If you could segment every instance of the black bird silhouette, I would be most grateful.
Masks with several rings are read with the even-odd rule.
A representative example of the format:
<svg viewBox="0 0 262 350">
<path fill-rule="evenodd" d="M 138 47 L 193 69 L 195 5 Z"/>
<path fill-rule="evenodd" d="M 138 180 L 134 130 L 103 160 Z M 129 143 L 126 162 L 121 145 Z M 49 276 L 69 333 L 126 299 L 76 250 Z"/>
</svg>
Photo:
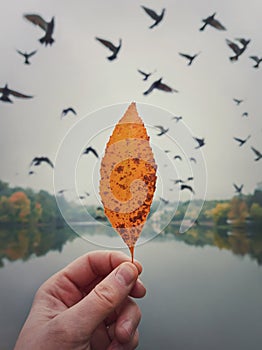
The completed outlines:
<svg viewBox="0 0 262 350">
<path fill-rule="evenodd" d="M 190 191 L 194 194 L 195 194 L 194 190 L 193 189 L 190 185 L 182 184 L 181 183 L 180 188 L 181 190 L 185 190 L 186 189 Z"/>
<path fill-rule="evenodd" d="M 0 98 L 0 100 L 4 101 L 5 102 L 13 103 L 13 102 L 9 97 L 9 95 L 13 95 L 15 97 L 27 99 L 29 98 L 33 98 L 33 96 L 25 95 L 16 91 L 9 89 L 7 84 L 2 88 L 0 88 L 0 93 L 2 94 Z"/>
<path fill-rule="evenodd" d="M 30 166 L 39 166 L 42 162 L 46 162 L 48 164 L 53 168 L 54 168 L 54 166 L 50 159 L 48 157 L 40 156 L 42 157 L 37 157 L 33 158 L 32 162 L 31 162 Z"/>
<path fill-rule="evenodd" d="M 165 129 L 163 126 L 159 125 L 160 126 L 154 126 L 160 130 L 160 132 L 156 135 L 159 136 L 163 135 L 169 131 L 169 128 Z"/>
<path fill-rule="evenodd" d="M 165 10 L 165 8 L 163 8 L 161 14 L 159 15 L 153 10 L 148 8 L 144 6 L 141 6 L 148 15 L 155 21 L 149 28 L 151 29 L 158 25 L 162 20 L 164 16 Z"/>
<path fill-rule="evenodd" d="M 197 140 L 198 146 L 194 148 L 197 149 L 205 145 L 205 141 L 203 137 L 202 139 L 196 137 L 192 137 L 195 139 L 196 142 Z"/>
<path fill-rule="evenodd" d="M 251 136 L 252 135 L 248 135 L 246 139 L 242 139 L 235 137 L 234 136 L 234 140 L 235 140 L 240 143 L 239 144 L 240 147 L 244 145 Z"/>
<path fill-rule="evenodd" d="M 195 179 L 193 178 L 195 177 L 191 176 L 187 178 L 187 181 L 193 181 Z"/>
<path fill-rule="evenodd" d="M 182 157 L 180 155 L 176 155 L 175 154 L 174 159 L 178 159 L 182 161 Z"/>
<path fill-rule="evenodd" d="M 189 160 L 195 163 L 197 163 L 196 159 L 194 157 L 190 157 Z"/>
<path fill-rule="evenodd" d="M 117 58 L 117 56 L 122 45 L 122 39 L 119 39 L 119 44 L 120 45 L 116 46 L 111 42 L 107 40 L 96 37 L 95 39 L 97 40 L 105 46 L 111 51 L 114 53 L 106 58 L 111 61 Z"/>
<path fill-rule="evenodd" d="M 39 40 L 41 44 L 45 44 L 47 46 L 48 44 L 52 45 L 54 41 L 54 40 L 52 37 L 52 36 L 54 29 L 55 22 L 55 18 L 53 16 L 50 22 L 46 22 L 40 15 L 34 14 L 27 14 L 23 16 L 29 21 L 35 25 L 39 26 L 41 29 L 45 31 L 45 35 L 41 38 Z"/>
<path fill-rule="evenodd" d="M 63 193 L 69 190 L 67 189 L 62 189 L 58 191 L 57 194 L 60 195 L 65 194 Z"/>
<path fill-rule="evenodd" d="M 84 193 L 86 194 L 80 195 L 79 194 L 79 199 L 82 200 L 89 196 L 90 196 L 90 194 L 86 192 Z"/>
<path fill-rule="evenodd" d="M 166 205 L 170 202 L 162 197 L 159 197 L 160 200 Z"/>
<path fill-rule="evenodd" d="M 32 175 L 36 173 L 32 170 L 31 169 L 28 173 L 28 175 Z"/>
<path fill-rule="evenodd" d="M 160 78 L 160 79 L 152 83 L 148 90 L 147 90 L 142 94 L 147 95 L 150 93 L 155 89 L 161 90 L 167 92 L 178 92 L 178 91 L 174 89 L 163 83 L 162 82 L 162 78 Z"/>
<path fill-rule="evenodd" d="M 242 117 L 248 117 L 248 112 L 244 112 L 243 114 L 242 112 Z"/>
<path fill-rule="evenodd" d="M 64 109 L 63 110 L 61 114 L 61 118 L 65 116 L 70 112 L 74 114 L 75 115 L 77 115 L 76 111 L 71 107 Z"/>
<path fill-rule="evenodd" d="M 174 182 L 174 184 L 180 184 L 185 182 L 181 179 L 171 179 L 169 180 Z"/>
<path fill-rule="evenodd" d="M 99 156 L 97 152 L 93 147 L 90 146 L 86 148 L 82 154 L 85 155 L 83 154 L 87 154 L 91 152 L 92 153 L 96 156 L 95 157 L 99 158 Z"/>
<path fill-rule="evenodd" d="M 219 30 L 226 30 L 226 28 L 217 20 L 215 18 L 216 13 L 211 14 L 213 15 L 206 17 L 208 18 L 203 19 L 202 22 L 204 22 L 204 25 L 198 30 L 203 31 L 207 25 L 209 25 Z"/>
<path fill-rule="evenodd" d="M 251 146 L 252 151 L 254 152 L 257 157 L 253 160 L 257 161 L 260 160 L 262 157 L 262 153 L 253 147 Z"/>
<path fill-rule="evenodd" d="M 175 122 L 180 122 L 178 121 L 182 120 L 182 116 L 175 116 L 171 118 L 177 121 Z"/>
<path fill-rule="evenodd" d="M 174 179 L 176 180 L 171 179 L 172 182 L 173 180 L 174 184 L 180 184 L 185 182 L 181 179 Z"/>
<path fill-rule="evenodd" d="M 244 54 L 242 53 L 246 50 L 248 43 L 249 45 L 250 40 L 247 40 L 243 38 L 237 38 L 236 40 L 240 42 L 242 44 L 242 48 L 241 46 L 240 48 L 238 44 L 234 42 L 229 40 L 230 39 L 226 39 L 226 42 L 231 49 L 232 49 L 235 54 L 234 56 L 229 57 L 229 59 L 233 62 L 237 61 L 240 55 Z"/>
<path fill-rule="evenodd" d="M 239 194 L 243 193 L 242 192 L 243 186 L 243 184 L 240 186 L 235 185 L 237 184 L 233 184 L 234 188 L 235 188 L 235 192 Z"/>
<path fill-rule="evenodd" d="M 192 55 L 181 53 L 179 53 L 179 55 L 187 59 L 188 61 L 188 66 L 190 66 L 193 62 L 196 57 L 201 53 L 199 51 L 199 53 Z"/>
<path fill-rule="evenodd" d="M 250 56 L 248 57 L 256 62 L 256 64 L 252 66 L 255 68 L 259 68 L 259 66 L 262 61 L 262 57 L 260 58 L 257 56 Z"/>
<path fill-rule="evenodd" d="M 138 72 L 144 76 L 143 80 L 145 81 L 156 71 L 148 73 L 147 73 L 139 69 L 138 68 Z"/>
<path fill-rule="evenodd" d="M 236 104 L 237 105 L 241 105 L 239 104 L 243 102 L 243 99 L 239 99 L 233 98 L 233 100 Z"/>
<path fill-rule="evenodd" d="M 20 51 L 21 50 L 16 50 L 19 54 L 23 56 L 25 60 L 24 61 L 25 64 L 29 65 L 30 63 L 29 58 L 35 54 L 36 54 L 37 50 L 33 51 L 29 53 Z"/>
</svg>

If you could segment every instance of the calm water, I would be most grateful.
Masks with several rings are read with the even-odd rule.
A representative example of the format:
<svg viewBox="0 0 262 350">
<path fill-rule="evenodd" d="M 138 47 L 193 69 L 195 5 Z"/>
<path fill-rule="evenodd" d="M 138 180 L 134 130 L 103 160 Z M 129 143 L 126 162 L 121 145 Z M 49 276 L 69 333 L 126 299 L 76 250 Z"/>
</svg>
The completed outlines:
<svg viewBox="0 0 262 350">
<path fill-rule="evenodd" d="M 136 257 L 142 262 L 144 269 L 142 279 L 147 288 L 147 296 L 139 302 L 143 316 L 140 328 L 140 350 L 156 349 L 198 350 L 261 350 L 262 333 L 262 232 L 243 232 L 236 230 L 220 231 L 198 227 L 192 229 L 182 236 L 177 236 L 175 228 L 168 228 L 164 234 L 136 248 Z M 0 350 L 12 349 L 19 331 L 30 307 L 34 293 L 42 282 L 55 272 L 83 253 L 101 248 L 73 235 L 69 229 L 54 230 L 24 229 L 19 230 L 0 228 L 0 237 Z M 113 246 L 119 242 L 118 236 L 110 238 Z M 95 230 L 89 227 L 90 235 Z"/>
</svg>

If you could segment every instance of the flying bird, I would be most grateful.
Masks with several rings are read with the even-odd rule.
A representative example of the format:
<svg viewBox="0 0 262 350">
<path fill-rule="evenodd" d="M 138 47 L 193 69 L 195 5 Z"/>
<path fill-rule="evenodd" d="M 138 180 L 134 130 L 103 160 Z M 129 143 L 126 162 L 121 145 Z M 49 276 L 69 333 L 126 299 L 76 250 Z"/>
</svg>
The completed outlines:
<svg viewBox="0 0 262 350">
<path fill-rule="evenodd" d="M 243 101 L 243 99 L 239 99 L 233 98 L 233 101 L 237 104 L 235 105 L 240 105 Z"/>
<path fill-rule="evenodd" d="M 180 159 L 178 160 L 182 161 L 182 157 L 180 155 L 176 155 L 175 154 L 174 159 Z"/>
<path fill-rule="evenodd" d="M 235 192 L 239 194 L 243 193 L 242 192 L 243 186 L 243 184 L 240 186 L 235 185 L 237 184 L 233 184 L 234 188 L 235 188 Z"/>
<path fill-rule="evenodd" d="M 192 55 L 181 53 L 179 53 L 179 55 L 187 59 L 188 61 L 188 66 L 189 66 L 193 63 L 194 59 L 201 53 L 199 53 Z"/>
<path fill-rule="evenodd" d="M 163 8 L 161 13 L 158 15 L 155 11 L 144 6 L 141 6 L 148 15 L 155 21 L 149 28 L 151 29 L 158 25 L 162 20 L 164 16 L 165 10 L 165 8 Z"/>
<path fill-rule="evenodd" d="M 86 148 L 82 154 L 85 155 L 83 154 L 87 154 L 91 152 L 92 153 L 93 153 L 96 158 L 99 158 L 99 156 L 97 152 L 93 147 L 90 146 Z"/>
<path fill-rule="evenodd" d="M 34 14 L 27 14 L 23 16 L 29 21 L 35 25 L 40 27 L 41 29 L 45 31 L 45 35 L 41 38 L 39 40 L 41 44 L 45 44 L 46 47 L 48 44 L 52 45 L 54 41 L 54 40 L 52 37 L 54 29 L 55 22 L 55 18 L 53 16 L 50 22 L 46 22 L 40 15 Z"/>
<path fill-rule="evenodd" d="M 216 13 L 211 14 L 213 15 L 206 17 L 208 18 L 203 19 L 202 22 L 204 22 L 204 25 L 198 30 L 203 31 L 207 25 L 209 25 L 219 30 L 226 30 L 226 28 L 217 20 L 215 18 Z"/>
<path fill-rule="evenodd" d="M 62 189 L 58 191 L 57 194 L 59 195 L 63 195 L 64 193 L 65 192 L 69 190 L 67 189 Z"/>
<path fill-rule="evenodd" d="M 166 205 L 170 202 L 162 197 L 159 197 L 160 200 Z"/>
<path fill-rule="evenodd" d="M 248 117 L 248 112 L 244 112 L 243 114 L 242 112 L 242 117 Z"/>
<path fill-rule="evenodd" d="M 234 136 L 234 141 L 235 139 L 238 143 L 239 141 L 239 147 L 243 146 L 251 136 L 252 135 L 248 135 L 246 139 L 242 139 L 235 137 Z"/>
<path fill-rule="evenodd" d="M 9 95 L 13 95 L 15 97 L 22 98 L 26 99 L 34 97 L 32 96 L 26 95 L 13 90 L 9 89 L 7 84 L 2 88 L 0 88 L 0 93 L 2 94 L 0 98 L 0 100 L 4 101 L 5 102 L 13 103 L 13 102 L 9 97 Z"/>
<path fill-rule="evenodd" d="M 178 92 L 178 91 L 174 89 L 163 83 L 162 82 L 162 78 L 160 78 L 160 79 L 152 83 L 148 90 L 147 90 L 142 94 L 147 95 L 150 93 L 155 89 L 161 90 L 167 92 Z"/>
<path fill-rule="evenodd" d="M 180 184 L 185 182 L 181 179 L 174 179 L 176 180 L 172 179 L 170 180 L 174 182 L 174 184 Z"/>
<path fill-rule="evenodd" d="M 84 193 L 86 194 L 80 195 L 79 194 L 79 199 L 82 200 L 91 195 L 87 192 Z"/>
<path fill-rule="evenodd" d="M 257 161 L 260 160 L 262 157 L 262 153 L 253 147 L 251 146 L 252 151 L 254 152 L 257 157 L 253 160 Z"/>
<path fill-rule="evenodd" d="M 143 80 L 145 81 L 156 71 L 148 73 L 147 73 L 139 69 L 138 68 L 138 72 L 144 76 Z"/>
<path fill-rule="evenodd" d="M 169 130 L 169 128 L 165 129 L 163 126 L 159 125 L 160 126 L 154 126 L 160 130 L 160 131 L 157 135 L 157 136 L 161 136 L 168 132 Z"/>
<path fill-rule="evenodd" d="M 178 121 L 182 120 L 182 116 L 175 116 L 171 118 L 177 121 L 175 122 L 180 122 Z"/>
<path fill-rule="evenodd" d="M 68 108 L 64 109 L 63 109 L 61 114 L 61 118 L 65 116 L 70 112 L 74 114 L 75 115 L 77 115 L 76 111 L 71 107 Z"/>
<path fill-rule="evenodd" d="M 96 37 L 95 39 L 99 41 L 101 43 L 111 51 L 114 53 L 106 58 L 111 61 L 117 58 L 117 56 L 122 45 L 122 39 L 119 39 L 119 44 L 120 45 L 116 46 L 111 42 L 107 40 Z"/>
<path fill-rule="evenodd" d="M 191 157 L 188 159 L 196 164 L 197 162 L 195 158 L 193 157 Z"/>
<path fill-rule="evenodd" d="M 36 54 L 37 50 L 33 51 L 29 53 L 20 51 L 21 50 L 16 50 L 18 53 L 24 57 L 24 63 L 28 65 L 30 64 L 29 58 Z"/>
<path fill-rule="evenodd" d="M 196 142 L 197 140 L 198 146 L 195 147 L 195 149 L 197 149 L 205 145 L 205 141 L 204 138 L 200 139 L 202 138 L 193 137 Z"/>
<path fill-rule="evenodd" d="M 195 193 L 193 189 L 190 185 L 182 184 L 180 186 L 181 191 L 182 190 L 188 190 L 192 192 L 194 195 Z"/>
<path fill-rule="evenodd" d="M 254 60 L 256 64 L 252 66 L 255 68 L 259 68 L 259 66 L 262 61 L 262 57 L 260 58 L 257 56 L 249 56 L 250 59 Z"/>
<path fill-rule="evenodd" d="M 235 54 L 234 56 L 229 57 L 229 59 L 233 62 L 237 61 L 240 55 L 244 54 L 242 53 L 246 50 L 248 43 L 249 45 L 250 40 L 247 40 L 243 38 L 237 38 L 236 40 L 240 42 L 242 45 L 242 47 L 241 47 L 236 43 L 228 39 L 226 39 L 226 42 L 228 46 L 232 49 Z"/>
<path fill-rule="evenodd" d="M 50 159 L 47 157 L 41 156 L 43 157 L 37 157 L 33 158 L 32 162 L 31 162 L 30 166 L 39 166 L 42 162 L 46 162 L 48 164 L 53 168 L 54 168 L 54 166 Z"/>
</svg>

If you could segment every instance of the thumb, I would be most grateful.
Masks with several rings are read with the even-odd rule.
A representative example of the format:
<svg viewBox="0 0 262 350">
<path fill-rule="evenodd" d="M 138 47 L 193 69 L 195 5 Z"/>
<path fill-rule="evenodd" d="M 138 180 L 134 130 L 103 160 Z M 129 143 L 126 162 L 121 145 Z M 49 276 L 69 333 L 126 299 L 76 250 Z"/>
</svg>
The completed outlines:
<svg viewBox="0 0 262 350">
<path fill-rule="evenodd" d="M 98 284 L 94 288 L 93 290 L 78 303 L 69 309 L 67 311 L 70 318 L 78 325 L 78 329 L 82 329 L 85 335 L 91 335 L 101 322 L 108 316 L 124 301 L 131 291 L 138 277 L 138 271 L 135 265 L 129 262 L 125 262 L 120 265 Z"/>
</svg>

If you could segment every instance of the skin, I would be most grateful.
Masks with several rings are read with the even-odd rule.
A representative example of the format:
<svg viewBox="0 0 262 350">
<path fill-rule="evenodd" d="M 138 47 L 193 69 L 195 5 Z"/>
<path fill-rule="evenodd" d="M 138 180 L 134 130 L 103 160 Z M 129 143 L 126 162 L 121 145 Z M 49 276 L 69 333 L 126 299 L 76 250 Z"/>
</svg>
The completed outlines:
<svg viewBox="0 0 262 350">
<path fill-rule="evenodd" d="M 29 350 L 42 349 L 55 350 L 60 349 L 67 350 L 132 350 L 138 346 L 138 332 L 137 328 L 141 318 L 141 311 L 132 298 L 142 298 L 147 291 L 138 277 L 142 271 L 142 267 L 139 262 L 130 263 L 130 258 L 121 252 L 113 251 L 94 251 L 79 258 L 47 280 L 39 289 L 36 294 L 28 317 L 20 333 L 14 350 Z"/>
</svg>

